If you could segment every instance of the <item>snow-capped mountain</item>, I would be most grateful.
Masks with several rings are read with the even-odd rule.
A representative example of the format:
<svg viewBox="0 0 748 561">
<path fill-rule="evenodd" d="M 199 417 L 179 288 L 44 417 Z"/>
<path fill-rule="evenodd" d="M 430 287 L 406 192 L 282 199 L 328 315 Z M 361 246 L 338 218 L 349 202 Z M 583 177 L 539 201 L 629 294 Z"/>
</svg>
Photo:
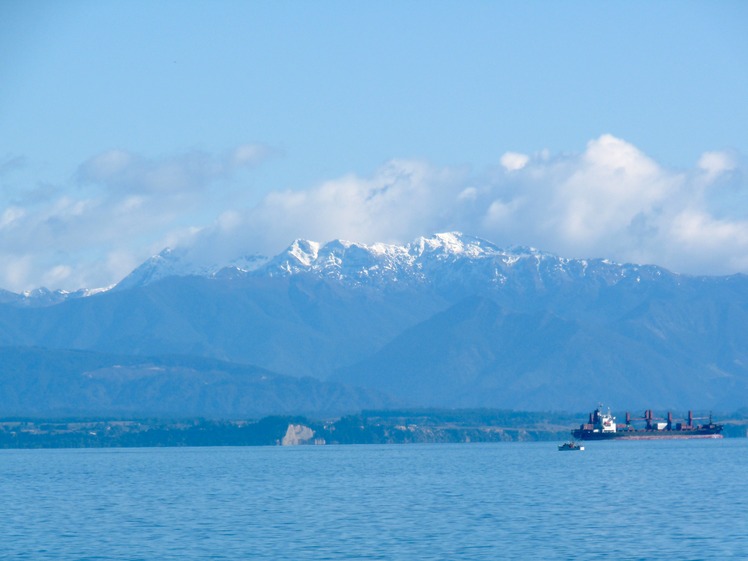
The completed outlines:
<svg viewBox="0 0 748 561">
<path fill-rule="evenodd" d="M 118 284 L 117 289 L 144 286 L 171 276 L 199 276 L 209 278 L 221 278 L 243 276 L 277 276 L 310 275 L 338 281 L 348 286 L 377 286 L 427 283 L 441 286 L 457 283 L 473 288 L 495 286 L 531 279 L 537 285 L 552 284 L 592 276 L 610 284 L 626 279 L 648 279 L 674 276 L 665 270 L 654 266 L 622 265 L 601 259 L 585 260 L 563 258 L 534 248 L 518 247 L 503 249 L 485 240 L 457 232 L 449 232 L 419 238 L 405 245 L 377 243 L 371 245 L 341 240 L 335 240 L 324 244 L 308 240 L 297 239 L 284 251 L 271 259 L 258 255 L 243 256 L 231 262 L 200 265 L 191 262 L 187 251 L 167 249 L 146 261 Z"/>
<path fill-rule="evenodd" d="M 81 289 L 73 292 L 62 290 L 56 290 L 52 291 L 44 287 L 19 293 L 15 293 L 5 290 L 0 289 L 0 304 L 8 304 L 21 307 L 41 307 L 55 305 L 70 299 L 84 298 L 105 292 L 111 289 L 114 285 L 108 287 L 89 289 Z"/>
<path fill-rule="evenodd" d="M 486 241 L 454 232 L 437 234 L 429 238 L 422 237 L 409 244 L 401 245 L 378 243 L 371 245 L 341 240 L 334 240 L 325 244 L 308 240 L 297 239 L 285 250 L 271 259 L 256 255 L 241 258 L 225 264 L 198 265 L 189 259 L 189 251 L 167 249 L 146 261 L 118 284 L 118 289 L 147 285 L 170 276 L 201 276 L 209 278 L 252 274 L 260 276 L 265 275 L 273 277 L 309 274 L 340 281 L 350 285 L 413 281 L 428 281 L 428 273 L 437 266 L 467 259 L 475 261 L 503 257 L 508 261 L 519 259 L 514 253 L 510 255 Z"/>
<path fill-rule="evenodd" d="M 419 238 L 405 245 L 377 243 L 371 245 L 343 240 L 334 240 L 324 244 L 308 240 L 297 239 L 284 251 L 272 258 L 256 254 L 242 255 L 224 262 L 207 263 L 203 260 L 195 260 L 187 248 L 167 248 L 145 261 L 117 284 L 106 288 L 86 289 L 70 292 L 42 288 L 20 294 L 0 290 L 0 303 L 22 306 L 39 307 L 57 304 L 66 300 L 86 297 L 113 289 L 117 291 L 146 286 L 170 277 L 196 276 L 211 279 L 232 279 L 250 276 L 285 277 L 297 275 L 310 275 L 337 281 L 348 287 L 354 286 L 398 289 L 402 287 L 427 284 L 446 290 L 457 288 L 458 295 L 515 284 L 532 284 L 535 288 L 550 287 L 581 280 L 612 284 L 624 281 L 668 278 L 675 282 L 679 276 L 658 267 L 615 263 L 604 259 L 569 259 L 528 247 L 500 248 L 486 240 L 456 232 L 447 232 Z"/>
<path fill-rule="evenodd" d="M 227 270 L 234 270 L 241 273 L 256 269 L 264 264 L 268 260 L 264 256 L 256 255 L 241 256 L 226 263 L 218 263 L 206 264 L 193 261 L 187 249 L 181 248 L 177 249 L 167 248 L 150 258 L 134 270 L 114 287 L 118 290 L 147 285 L 172 276 L 190 276 L 213 277 L 218 275 Z"/>
<path fill-rule="evenodd" d="M 88 297 L 71 298 L 43 291 L 18 298 L 46 298 L 44 307 L 19 304 L 10 293 L 0 294 L 0 346 L 34 346 L 50 349 L 74 349 L 126 355 L 186 355 L 254 365 L 279 374 L 336 381 L 384 393 L 398 403 L 427 406 L 584 410 L 598 401 L 632 407 L 733 408 L 748 405 L 748 277 L 697 277 L 674 274 L 655 266 L 623 265 L 600 259 L 567 259 L 523 246 L 503 250 L 487 241 L 453 232 L 419 238 L 405 245 L 297 240 L 271 260 L 254 255 L 207 265 L 192 259 L 187 251 L 167 250 L 145 262 L 114 289 Z"/>
</svg>

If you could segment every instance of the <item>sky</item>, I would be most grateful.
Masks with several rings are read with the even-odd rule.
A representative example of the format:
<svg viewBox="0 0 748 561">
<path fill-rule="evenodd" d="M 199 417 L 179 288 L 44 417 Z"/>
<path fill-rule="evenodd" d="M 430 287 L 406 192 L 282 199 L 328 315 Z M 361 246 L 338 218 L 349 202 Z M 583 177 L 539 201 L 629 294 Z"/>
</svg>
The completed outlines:
<svg viewBox="0 0 748 561">
<path fill-rule="evenodd" d="M 460 231 L 505 246 L 531 246 L 571 258 L 604 257 L 620 262 L 651 263 L 685 274 L 748 274 L 748 3 L 737 1 L 415 1 L 307 2 L 3 0 L 0 13 L 0 288 L 18 292 L 39 287 L 70 290 L 110 286 L 164 247 L 184 247 L 196 261 L 218 262 L 250 254 L 274 255 L 298 239 L 401 243 L 442 231 Z"/>
</svg>

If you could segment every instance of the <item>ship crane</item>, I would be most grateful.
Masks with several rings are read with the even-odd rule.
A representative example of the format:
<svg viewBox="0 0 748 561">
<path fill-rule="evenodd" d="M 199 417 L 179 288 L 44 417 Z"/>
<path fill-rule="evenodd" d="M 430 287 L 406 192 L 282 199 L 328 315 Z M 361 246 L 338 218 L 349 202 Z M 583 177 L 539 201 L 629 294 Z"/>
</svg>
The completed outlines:
<svg viewBox="0 0 748 561">
<path fill-rule="evenodd" d="M 687 421 L 686 426 L 679 422 L 676 426 L 677 429 L 680 430 L 684 429 L 689 430 L 694 428 L 694 420 L 709 420 L 709 426 L 713 425 L 712 416 L 711 411 L 708 417 L 694 417 L 693 412 L 689 409 L 687 419 L 683 419 L 679 418 L 678 421 Z M 673 419 L 671 413 L 668 413 L 668 429 L 672 429 L 672 425 Z"/>
<path fill-rule="evenodd" d="M 688 419 L 689 421 L 689 426 L 693 426 L 693 420 L 707 420 L 708 418 L 709 425 L 714 425 L 711 410 L 708 416 L 700 417 L 693 417 L 692 413 L 690 410 Z"/>
<path fill-rule="evenodd" d="M 668 412 L 666 418 L 656 417 L 651 409 L 647 409 L 644 413 L 643 417 L 632 417 L 630 413 L 626 411 L 626 426 L 630 428 L 632 421 L 645 421 L 646 423 L 645 430 L 672 430 L 674 427 L 674 419 L 672 412 Z M 689 411 L 688 422 L 687 428 L 693 426 L 693 416 L 691 411 Z M 667 421 L 664 423 L 659 423 L 656 421 Z M 680 426 L 684 426 L 681 423 Z"/>
<path fill-rule="evenodd" d="M 646 421 L 646 430 L 674 430 L 688 430 L 694 428 L 694 420 L 709 420 L 709 425 L 713 425 L 711 412 L 708 417 L 695 417 L 690 409 L 686 418 L 674 418 L 672 412 L 668 412 L 666 418 L 656 417 L 650 408 L 644 412 L 644 417 L 632 417 L 630 413 L 626 412 L 625 420 L 627 428 L 631 428 L 632 421 Z M 656 421 L 667 421 L 662 424 L 656 423 Z M 675 424 L 674 421 L 681 421 Z M 682 421 L 687 421 L 686 425 Z"/>
<path fill-rule="evenodd" d="M 626 411 L 626 424 L 629 428 L 632 420 L 637 421 L 646 421 L 646 430 L 654 430 L 655 428 L 652 422 L 653 421 L 663 420 L 662 419 L 654 416 L 652 409 L 646 409 L 643 417 L 632 417 L 630 413 Z M 672 421 L 671 413 L 668 413 L 668 422 Z"/>
</svg>

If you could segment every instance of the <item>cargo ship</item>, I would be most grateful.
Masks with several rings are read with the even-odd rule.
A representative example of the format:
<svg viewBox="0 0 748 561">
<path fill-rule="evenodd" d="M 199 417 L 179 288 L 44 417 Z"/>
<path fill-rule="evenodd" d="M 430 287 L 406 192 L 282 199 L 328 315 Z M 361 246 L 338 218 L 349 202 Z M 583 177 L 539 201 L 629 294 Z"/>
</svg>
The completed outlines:
<svg viewBox="0 0 748 561">
<path fill-rule="evenodd" d="M 606 414 L 601 411 L 601 405 L 590 414 L 588 423 L 583 424 L 577 429 L 571 431 L 574 438 L 580 440 L 612 440 L 617 439 L 628 440 L 651 439 L 682 439 L 705 438 L 722 438 L 723 425 L 714 423 L 710 412 L 707 424 L 695 425 L 692 412 L 688 411 L 688 417 L 678 422 L 673 418 L 672 413 L 668 412 L 666 418 L 656 418 L 651 410 L 646 410 L 642 418 L 633 418 L 627 411 L 625 424 L 616 423 L 616 419 L 611 413 L 609 408 Z"/>
</svg>

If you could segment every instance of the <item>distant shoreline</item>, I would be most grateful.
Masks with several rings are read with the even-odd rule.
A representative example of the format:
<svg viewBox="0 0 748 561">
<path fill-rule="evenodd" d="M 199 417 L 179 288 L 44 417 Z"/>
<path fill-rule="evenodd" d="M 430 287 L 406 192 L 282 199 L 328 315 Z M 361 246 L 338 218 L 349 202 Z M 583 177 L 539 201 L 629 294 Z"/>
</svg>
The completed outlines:
<svg viewBox="0 0 748 561">
<path fill-rule="evenodd" d="M 12 418 L 0 419 L 0 449 L 87 448 L 169 447 L 206 446 L 270 446 L 350 444 L 462 443 L 483 442 L 559 441 L 568 439 L 574 419 L 566 414 L 547 414 L 481 410 L 448 411 L 424 410 L 366 412 L 325 421 L 314 420 L 300 416 L 270 416 L 257 420 L 217 420 L 195 419 L 176 420 L 48 419 Z M 729 438 L 748 437 L 748 418 L 734 416 L 725 422 L 724 435 Z"/>
</svg>

